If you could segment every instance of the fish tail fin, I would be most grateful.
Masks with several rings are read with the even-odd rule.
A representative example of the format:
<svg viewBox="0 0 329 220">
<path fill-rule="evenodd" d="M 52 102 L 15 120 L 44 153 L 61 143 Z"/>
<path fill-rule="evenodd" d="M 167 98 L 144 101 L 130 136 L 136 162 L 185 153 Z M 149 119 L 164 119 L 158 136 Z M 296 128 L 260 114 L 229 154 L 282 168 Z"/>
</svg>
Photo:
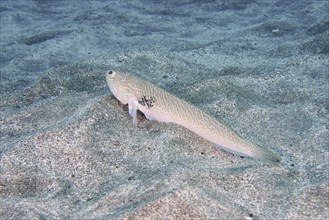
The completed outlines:
<svg viewBox="0 0 329 220">
<path fill-rule="evenodd" d="M 261 147 L 260 147 L 254 152 L 254 156 L 253 157 L 264 162 L 273 163 L 277 163 L 281 161 L 281 157 L 277 154 L 265 148 Z"/>
</svg>

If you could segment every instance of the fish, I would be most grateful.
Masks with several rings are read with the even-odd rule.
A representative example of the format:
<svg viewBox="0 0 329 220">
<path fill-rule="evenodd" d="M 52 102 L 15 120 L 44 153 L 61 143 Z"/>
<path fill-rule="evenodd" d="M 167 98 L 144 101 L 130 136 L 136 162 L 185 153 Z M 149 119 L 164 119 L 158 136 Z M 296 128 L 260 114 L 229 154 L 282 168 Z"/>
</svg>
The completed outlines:
<svg viewBox="0 0 329 220">
<path fill-rule="evenodd" d="M 262 146 L 253 143 L 244 139 L 234 131 L 213 117 L 189 103 L 154 85 L 148 81 L 144 80 L 133 75 L 116 70 L 110 70 L 105 73 L 107 84 L 112 94 L 124 105 L 128 105 L 129 113 L 132 118 L 134 126 L 137 126 L 137 110 L 141 111 L 148 120 L 169 123 L 174 123 L 186 128 L 222 149 L 229 152 L 267 162 L 279 162 L 281 159 L 279 155 Z"/>
</svg>

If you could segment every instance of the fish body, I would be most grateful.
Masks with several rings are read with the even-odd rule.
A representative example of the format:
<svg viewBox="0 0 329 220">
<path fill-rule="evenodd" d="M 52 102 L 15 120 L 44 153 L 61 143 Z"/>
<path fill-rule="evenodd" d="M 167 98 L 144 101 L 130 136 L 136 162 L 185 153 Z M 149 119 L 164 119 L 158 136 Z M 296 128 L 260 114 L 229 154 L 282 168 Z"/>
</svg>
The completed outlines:
<svg viewBox="0 0 329 220">
<path fill-rule="evenodd" d="M 252 143 L 242 138 L 235 132 L 214 118 L 187 102 L 157 87 L 149 82 L 133 76 L 117 71 L 110 70 L 106 74 L 106 81 L 113 95 L 123 104 L 128 104 L 129 109 L 129 113 L 133 119 L 133 124 L 137 126 L 137 119 L 136 114 L 138 109 L 144 114 L 147 119 L 161 122 L 174 123 L 178 124 L 190 130 L 219 147 L 225 150 L 242 155 L 251 157 L 265 161 L 272 162 L 276 162 L 280 161 L 280 157 L 271 151 L 265 148 Z"/>
</svg>

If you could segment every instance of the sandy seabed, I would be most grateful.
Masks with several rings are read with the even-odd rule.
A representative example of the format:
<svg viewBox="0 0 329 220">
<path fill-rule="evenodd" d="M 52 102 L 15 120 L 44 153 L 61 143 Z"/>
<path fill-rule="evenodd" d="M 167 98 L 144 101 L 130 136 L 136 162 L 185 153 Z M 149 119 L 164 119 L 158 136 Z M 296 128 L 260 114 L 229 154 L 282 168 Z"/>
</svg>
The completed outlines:
<svg viewBox="0 0 329 220">
<path fill-rule="evenodd" d="M 95 1 L 91 2 L 69 1 L 4 1 L 0 3 L 1 32 L 0 145 L 0 215 L 4 219 L 328 219 L 329 207 L 329 137 L 329 85 L 329 1 L 259 1 L 255 0 L 207 1 L 200 3 L 196 1 Z M 245 138 L 264 146 L 281 155 L 282 161 L 276 164 L 269 164 L 225 152 L 180 126 L 147 121 L 141 113 L 138 117 L 138 128 L 134 127 L 127 108 L 116 100 L 107 87 L 104 74 L 109 68 L 125 71 L 147 80 L 198 107 L 224 123 Z"/>
</svg>

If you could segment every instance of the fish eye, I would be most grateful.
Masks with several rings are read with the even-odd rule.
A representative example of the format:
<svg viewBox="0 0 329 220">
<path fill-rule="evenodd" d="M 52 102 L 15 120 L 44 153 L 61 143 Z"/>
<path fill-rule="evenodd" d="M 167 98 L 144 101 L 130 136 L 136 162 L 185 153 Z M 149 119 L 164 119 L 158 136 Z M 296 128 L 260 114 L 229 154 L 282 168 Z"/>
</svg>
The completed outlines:
<svg viewBox="0 0 329 220">
<path fill-rule="evenodd" d="M 110 77 L 114 77 L 115 73 L 114 71 L 110 70 L 109 72 L 108 70 L 108 74 Z"/>
</svg>

